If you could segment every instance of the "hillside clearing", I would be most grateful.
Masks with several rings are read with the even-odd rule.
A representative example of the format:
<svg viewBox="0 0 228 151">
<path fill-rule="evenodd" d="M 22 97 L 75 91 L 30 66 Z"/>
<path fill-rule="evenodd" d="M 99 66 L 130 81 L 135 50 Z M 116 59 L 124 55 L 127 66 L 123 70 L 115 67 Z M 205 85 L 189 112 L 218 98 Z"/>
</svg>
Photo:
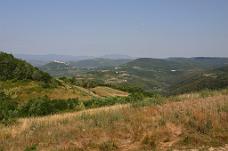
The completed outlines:
<svg viewBox="0 0 228 151">
<path fill-rule="evenodd" d="M 96 94 L 103 97 L 112 97 L 119 96 L 124 97 L 128 96 L 128 93 L 123 91 L 117 90 L 112 88 L 101 86 L 99 86 L 92 89 L 92 91 Z"/>
<path fill-rule="evenodd" d="M 51 99 L 62 99 L 66 100 L 69 99 L 76 98 L 82 101 L 85 101 L 93 98 L 94 97 L 112 97 L 119 96 L 123 97 L 128 96 L 128 93 L 122 91 L 107 87 L 97 87 L 92 89 L 88 89 L 81 87 L 73 85 L 66 84 L 62 81 L 62 86 L 58 86 L 55 88 L 42 88 L 40 82 L 32 81 L 17 82 L 13 81 L 0 81 L 0 87 L 5 93 L 13 98 L 18 100 L 20 102 L 29 101 L 27 100 L 33 99 L 38 97 L 47 96 Z"/>
<path fill-rule="evenodd" d="M 1 80 L 0 84 L 4 92 L 9 95 L 13 98 L 17 99 L 20 102 L 29 101 L 27 100 L 33 99 L 38 97 L 47 96 L 51 99 L 64 99 L 77 98 L 81 100 L 88 100 L 92 98 L 93 96 L 92 94 L 86 93 L 82 90 L 76 87 L 57 86 L 56 88 L 43 88 L 39 82 L 33 81 L 18 82 L 10 81 L 2 82 Z"/>
</svg>

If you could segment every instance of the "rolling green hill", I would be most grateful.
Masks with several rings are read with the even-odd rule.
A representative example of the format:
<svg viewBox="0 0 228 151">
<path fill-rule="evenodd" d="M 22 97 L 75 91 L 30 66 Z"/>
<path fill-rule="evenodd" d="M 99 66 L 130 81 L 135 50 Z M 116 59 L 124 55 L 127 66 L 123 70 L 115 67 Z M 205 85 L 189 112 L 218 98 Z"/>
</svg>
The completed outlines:
<svg viewBox="0 0 228 151">
<path fill-rule="evenodd" d="M 171 94 L 176 94 L 189 92 L 202 90 L 203 89 L 222 89 L 228 87 L 228 66 L 224 66 L 219 68 L 206 71 L 195 74 L 181 81 L 174 85 L 173 85 L 169 88 Z"/>
<path fill-rule="evenodd" d="M 222 67 L 228 65 L 228 58 L 217 58 L 201 57 L 197 57 L 195 58 L 175 58 L 161 59 L 147 58 L 143 58 L 137 59 L 127 63 L 128 64 L 123 65 L 123 67 L 132 68 L 139 70 L 156 71 L 171 71 L 169 70 L 183 71 L 197 69 L 210 69 Z"/>
<path fill-rule="evenodd" d="M 227 65 L 228 65 L 228 58 L 224 58 L 208 57 L 196 57 L 192 58 L 172 58 L 162 59 L 146 58 L 142 58 L 134 60 L 126 64 L 129 65 L 137 65 L 141 66 L 145 68 L 147 67 L 149 68 L 158 67 L 162 67 L 166 66 L 171 67 L 191 67 L 209 68 L 207 69 L 212 68 L 221 67 Z"/>
<path fill-rule="evenodd" d="M 129 83 L 136 85 L 138 85 L 144 89 L 148 91 L 163 91 L 175 83 L 176 83 L 177 80 L 182 79 L 189 75 L 202 70 L 202 69 L 198 67 L 192 62 L 187 59 L 160 59 L 144 58 L 140 58 L 142 59 L 137 59 L 122 66 L 121 67 L 120 71 L 125 71 L 131 76 L 127 79 Z"/>
<path fill-rule="evenodd" d="M 66 63 L 62 62 L 52 61 L 54 62 L 49 62 L 49 63 L 42 66 L 41 65 L 41 69 L 46 70 L 57 70 L 68 69 L 69 67 L 69 65 L 65 64 Z"/>
<path fill-rule="evenodd" d="M 173 85 L 178 85 L 176 84 L 180 82 L 206 71 L 211 70 L 225 66 L 228 64 L 228 58 L 215 58 L 200 57 L 196 58 L 173 58 L 163 59 L 143 58 L 137 59 L 120 66 L 120 71 L 123 71 L 130 75 L 127 79 L 128 83 L 132 85 L 136 85 L 142 88 L 147 91 L 154 91 L 154 90 L 167 93 Z"/>
<path fill-rule="evenodd" d="M 78 70 L 72 66 L 63 62 L 54 61 L 50 62 L 38 68 L 41 68 L 39 69 L 48 73 L 52 76 L 58 77 L 65 76 L 72 76 L 77 73 Z"/>
</svg>

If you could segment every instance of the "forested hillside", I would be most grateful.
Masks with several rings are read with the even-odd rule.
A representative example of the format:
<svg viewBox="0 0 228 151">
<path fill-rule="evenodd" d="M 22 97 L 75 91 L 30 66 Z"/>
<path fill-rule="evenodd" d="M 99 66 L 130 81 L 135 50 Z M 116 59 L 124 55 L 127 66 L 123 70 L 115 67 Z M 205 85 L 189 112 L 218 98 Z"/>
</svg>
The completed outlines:
<svg viewBox="0 0 228 151">
<path fill-rule="evenodd" d="M 187 78 L 182 80 L 176 84 L 171 86 L 169 92 L 172 94 L 186 93 L 189 92 L 198 91 L 204 89 L 222 89 L 228 87 L 228 66 L 224 66 L 224 67 L 217 68 L 212 70 L 208 70 L 203 72 L 197 73 Z"/>
<path fill-rule="evenodd" d="M 228 58 L 217 58 L 199 57 L 195 58 L 171 58 L 165 59 L 143 58 L 137 59 L 130 62 L 126 64 L 120 66 L 121 68 L 120 70 L 125 72 L 130 75 L 128 79 L 128 83 L 132 85 L 137 85 L 144 89 L 148 91 L 159 91 L 166 94 L 170 93 L 170 91 L 177 89 L 182 89 L 183 84 L 182 86 L 181 82 L 190 79 L 196 79 L 205 81 L 201 83 L 202 88 L 208 88 L 215 87 L 210 84 L 214 79 L 209 76 L 206 78 L 200 75 L 207 75 L 206 73 L 210 72 L 213 70 L 217 70 L 217 68 L 222 68 L 228 65 Z M 218 83 L 216 87 L 225 87 L 221 85 L 219 81 L 224 84 L 224 83 L 218 74 L 218 78 L 214 80 Z M 196 83 L 192 83 L 191 91 L 194 90 L 199 90 L 195 88 L 198 87 Z M 222 73 L 225 74 L 228 72 L 224 70 Z M 213 72 L 217 73 L 217 71 L 213 71 Z M 222 78 L 225 75 L 221 75 Z"/>
<path fill-rule="evenodd" d="M 51 76 L 49 74 L 42 71 L 37 68 L 36 68 L 29 64 L 25 61 L 18 59 L 16 59 L 13 55 L 2 52 L 0 52 L 0 80 L 13 80 L 11 79 L 20 80 L 34 80 L 48 82 L 51 80 Z"/>
</svg>

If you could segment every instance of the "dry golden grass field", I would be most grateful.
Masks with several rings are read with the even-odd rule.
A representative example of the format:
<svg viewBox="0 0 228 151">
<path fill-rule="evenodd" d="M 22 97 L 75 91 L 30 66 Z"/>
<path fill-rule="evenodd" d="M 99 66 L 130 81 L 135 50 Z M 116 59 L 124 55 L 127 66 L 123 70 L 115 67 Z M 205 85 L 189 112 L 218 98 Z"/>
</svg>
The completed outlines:
<svg viewBox="0 0 228 151">
<path fill-rule="evenodd" d="M 14 82 L 9 81 L 5 82 L 1 82 L 0 85 L 5 89 L 3 89 L 5 93 L 16 99 L 21 102 L 30 100 L 31 99 L 47 95 L 50 99 L 62 99 L 77 98 L 81 100 L 87 100 L 92 98 L 92 95 L 83 91 L 80 89 L 76 87 L 60 86 L 59 86 L 55 88 L 46 88 L 48 89 L 42 88 L 42 87 L 39 82 L 32 81 L 28 82 Z"/>
<path fill-rule="evenodd" d="M 122 151 L 177 150 L 188 150 L 192 149 L 199 150 L 228 150 L 228 95 L 227 91 L 216 92 L 211 95 L 205 95 L 191 94 L 168 98 L 164 104 L 147 106 L 118 105 L 114 106 L 69 113 L 59 114 L 43 117 L 19 119 L 15 124 L 7 127 L 1 125 L 0 138 L 0 150 L 6 151 L 25 150 L 34 149 L 46 151 L 66 150 L 75 151 L 73 150 L 85 151 L 89 150 L 96 151 L 96 150 L 107 151 L 115 150 Z"/>
<path fill-rule="evenodd" d="M 80 100 L 88 100 L 92 98 L 93 97 L 105 97 L 124 96 L 128 96 L 128 93 L 118 90 L 106 87 L 97 87 L 90 90 L 77 86 L 69 85 L 65 84 L 61 86 L 59 86 L 55 88 L 48 88 L 46 89 L 42 88 L 39 82 L 32 81 L 28 82 L 14 82 L 9 81 L 5 82 L 0 82 L 0 89 L 3 89 L 5 93 L 12 97 L 16 99 L 20 102 L 27 101 L 31 99 L 44 96 L 48 96 L 51 99 L 64 99 L 77 98 Z"/>
<path fill-rule="evenodd" d="M 117 96 L 124 97 L 128 96 L 128 93 L 123 91 L 118 90 L 111 88 L 102 86 L 98 86 L 92 89 L 92 91 L 96 94 L 103 97 L 113 97 Z"/>
</svg>

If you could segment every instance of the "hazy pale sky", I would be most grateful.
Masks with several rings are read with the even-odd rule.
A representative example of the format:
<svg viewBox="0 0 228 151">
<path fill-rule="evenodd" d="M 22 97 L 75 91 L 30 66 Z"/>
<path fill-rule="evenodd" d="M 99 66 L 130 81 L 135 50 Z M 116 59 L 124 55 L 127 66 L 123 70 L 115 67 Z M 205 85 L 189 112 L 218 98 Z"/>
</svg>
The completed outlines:
<svg viewBox="0 0 228 151">
<path fill-rule="evenodd" d="M 132 56 L 147 57 L 178 57 L 182 56 L 186 57 L 201 56 L 215 56 L 228 57 L 228 0 L 0 0 L 0 50 L 8 51 L 14 53 L 39 54 L 57 54 L 98 56 L 108 54 L 124 54 Z"/>
</svg>

